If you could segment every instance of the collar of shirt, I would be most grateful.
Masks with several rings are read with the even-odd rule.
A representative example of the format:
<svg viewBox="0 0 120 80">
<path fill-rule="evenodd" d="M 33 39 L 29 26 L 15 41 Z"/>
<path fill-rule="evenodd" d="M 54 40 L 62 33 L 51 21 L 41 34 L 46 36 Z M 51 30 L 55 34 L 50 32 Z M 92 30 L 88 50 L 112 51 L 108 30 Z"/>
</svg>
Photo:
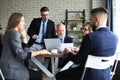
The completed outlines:
<svg viewBox="0 0 120 80">
<path fill-rule="evenodd" d="M 45 20 L 42 18 L 41 22 L 45 21 L 46 24 L 48 21 L 49 20 Z"/>
<path fill-rule="evenodd" d="M 100 28 L 106 27 L 108 26 L 100 26 L 96 28 L 96 30 Z"/>
<path fill-rule="evenodd" d="M 64 43 L 64 36 L 63 38 L 59 38 L 63 40 L 60 42 Z"/>
<path fill-rule="evenodd" d="M 44 30 L 46 34 L 47 24 L 48 20 L 45 20 L 45 27 Z M 43 24 L 44 19 L 42 17 L 41 24 L 41 29 Z"/>
</svg>

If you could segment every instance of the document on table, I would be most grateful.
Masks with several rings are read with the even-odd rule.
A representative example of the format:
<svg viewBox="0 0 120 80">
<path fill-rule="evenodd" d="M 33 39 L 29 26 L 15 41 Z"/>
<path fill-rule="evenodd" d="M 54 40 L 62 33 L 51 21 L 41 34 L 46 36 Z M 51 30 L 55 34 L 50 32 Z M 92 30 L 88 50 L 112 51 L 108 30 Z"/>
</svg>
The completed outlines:
<svg viewBox="0 0 120 80">
<path fill-rule="evenodd" d="M 61 43 L 58 49 L 59 52 L 63 52 L 63 51 L 65 48 L 70 49 L 68 48 L 73 47 L 73 43 Z"/>
</svg>

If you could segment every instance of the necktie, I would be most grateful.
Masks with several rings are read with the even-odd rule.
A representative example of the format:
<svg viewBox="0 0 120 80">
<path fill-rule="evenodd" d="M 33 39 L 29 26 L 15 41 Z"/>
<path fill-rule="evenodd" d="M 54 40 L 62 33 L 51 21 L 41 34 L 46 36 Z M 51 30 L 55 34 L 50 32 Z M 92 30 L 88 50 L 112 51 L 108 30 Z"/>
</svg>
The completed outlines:
<svg viewBox="0 0 120 80">
<path fill-rule="evenodd" d="M 43 42 L 45 35 L 45 20 L 43 20 L 42 31 L 42 42 Z"/>
<path fill-rule="evenodd" d="M 60 40 L 62 44 L 62 39 L 60 39 Z"/>
<path fill-rule="evenodd" d="M 43 38 L 45 34 L 45 20 L 43 20 L 43 24 L 42 28 L 43 26 L 42 32 Z"/>
</svg>

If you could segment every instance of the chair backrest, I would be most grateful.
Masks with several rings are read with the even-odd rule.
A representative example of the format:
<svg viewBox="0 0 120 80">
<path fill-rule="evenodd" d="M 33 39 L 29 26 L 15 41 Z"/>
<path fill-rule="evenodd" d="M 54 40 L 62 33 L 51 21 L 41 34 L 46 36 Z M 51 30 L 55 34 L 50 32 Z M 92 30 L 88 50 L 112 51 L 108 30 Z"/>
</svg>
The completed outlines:
<svg viewBox="0 0 120 80">
<path fill-rule="evenodd" d="M 120 52 L 118 52 L 117 51 L 116 60 L 120 61 Z"/>
<path fill-rule="evenodd" d="M 115 57 L 116 59 L 116 53 L 115 55 L 108 57 L 104 57 L 98 56 L 88 55 L 88 57 L 86 61 L 85 68 L 82 75 L 81 80 L 85 79 L 84 78 L 85 73 L 86 69 L 87 68 L 100 69 L 100 70 L 109 68 L 109 67 L 114 65 Z"/>
<path fill-rule="evenodd" d="M 115 56 L 106 57 L 102 57 L 98 56 L 88 55 L 88 56 L 85 66 L 86 67 L 97 69 L 105 69 L 113 65 L 114 64 Z"/>
</svg>

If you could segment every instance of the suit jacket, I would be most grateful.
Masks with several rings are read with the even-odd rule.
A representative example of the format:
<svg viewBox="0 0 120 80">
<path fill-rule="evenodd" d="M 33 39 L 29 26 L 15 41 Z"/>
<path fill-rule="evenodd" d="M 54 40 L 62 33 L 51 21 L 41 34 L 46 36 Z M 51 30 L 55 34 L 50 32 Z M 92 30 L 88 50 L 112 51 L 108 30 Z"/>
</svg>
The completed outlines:
<svg viewBox="0 0 120 80">
<path fill-rule="evenodd" d="M 21 41 L 20 34 L 19 32 L 15 30 L 11 30 L 11 31 L 6 34 L 6 35 L 3 39 L 3 46 L 1 60 L 0 64 L 0 68 L 1 68 L 5 78 L 7 79 L 16 80 L 29 80 L 29 73 L 27 69 L 24 65 L 24 60 L 25 60 L 31 57 L 31 53 L 29 51 L 28 53 L 29 49 L 27 47 L 23 47 Z"/>
<path fill-rule="evenodd" d="M 71 37 L 66 35 L 64 38 L 64 43 L 73 43 L 74 41 L 75 40 Z M 53 38 L 58 38 L 58 35 L 57 35 Z"/>
<path fill-rule="evenodd" d="M 59 57 L 58 67 L 61 68 L 65 66 L 65 65 L 69 60 L 66 59 L 61 57 L 60 59 Z M 69 36 L 65 36 L 64 39 L 64 43 L 74 43 L 74 39 L 73 38 Z M 58 37 L 58 36 L 57 35 L 57 37 Z"/>
<path fill-rule="evenodd" d="M 65 35 L 64 42 L 65 43 L 74 43 L 74 39 L 72 37 L 66 36 Z"/>
<path fill-rule="evenodd" d="M 61 68 L 70 60 L 68 60 L 64 58 L 60 57 L 59 59 L 58 66 L 60 68 Z M 64 43 L 73 43 L 74 42 L 73 38 L 69 36 L 65 36 L 64 39 Z M 51 65 L 51 59 L 48 64 L 48 70 L 52 71 L 51 68 L 52 70 Z M 57 34 L 54 38 L 58 38 Z"/>
<path fill-rule="evenodd" d="M 41 22 L 42 18 L 34 18 L 31 23 L 29 29 L 28 27 L 28 31 L 27 32 L 30 37 L 29 42 L 28 40 L 28 45 L 31 46 L 33 45 L 36 40 L 37 39 L 32 39 L 32 36 L 35 34 L 39 35 L 37 34 L 39 34 Z M 55 26 L 54 22 L 52 20 L 48 19 L 47 25 L 45 38 L 52 38 L 56 35 Z"/>
<path fill-rule="evenodd" d="M 88 55 L 90 54 L 96 56 L 110 56 L 114 55 L 116 48 L 118 40 L 116 35 L 111 32 L 108 28 L 104 27 L 102 28 L 100 28 L 95 31 L 94 32 L 89 34 L 84 37 L 82 42 L 81 45 L 79 52 L 78 51 L 77 55 L 73 55 L 70 51 L 67 57 L 70 61 L 71 60 L 77 64 L 80 64 L 79 69 L 80 70 L 78 70 L 80 74 L 78 75 L 81 76 L 84 69 L 84 65 Z M 92 69 L 88 68 L 90 69 L 87 69 L 85 76 L 85 79 L 83 80 L 111 80 L 110 77 L 110 68 L 104 70 L 100 70 Z"/>
</svg>

